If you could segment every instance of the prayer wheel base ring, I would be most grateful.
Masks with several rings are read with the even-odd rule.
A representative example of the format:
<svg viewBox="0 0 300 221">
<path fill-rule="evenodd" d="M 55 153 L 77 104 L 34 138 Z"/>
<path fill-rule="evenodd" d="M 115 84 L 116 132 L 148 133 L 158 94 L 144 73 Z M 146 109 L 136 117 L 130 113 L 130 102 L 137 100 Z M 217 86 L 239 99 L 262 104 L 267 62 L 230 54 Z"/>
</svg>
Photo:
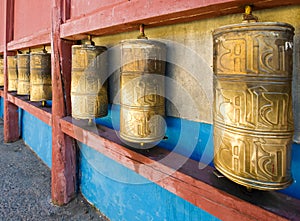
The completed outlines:
<svg viewBox="0 0 300 221">
<path fill-rule="evenodd" d="M 230 173 L 222 168 L 222 166 L 220 167 L 216 164 L 215 163 L 215 168 L 223 175 L 230 180 L 236 183 L 246 187 L 248 188 L 261 190 L 265 191 L 269 191 L 278 190 L 286 188 L 292 184 L 293 180 L 292 178 L 284 182 L 277 183 L 271 182 L 260 181 L 252 179 L 246 178 Z"/>
</svg>

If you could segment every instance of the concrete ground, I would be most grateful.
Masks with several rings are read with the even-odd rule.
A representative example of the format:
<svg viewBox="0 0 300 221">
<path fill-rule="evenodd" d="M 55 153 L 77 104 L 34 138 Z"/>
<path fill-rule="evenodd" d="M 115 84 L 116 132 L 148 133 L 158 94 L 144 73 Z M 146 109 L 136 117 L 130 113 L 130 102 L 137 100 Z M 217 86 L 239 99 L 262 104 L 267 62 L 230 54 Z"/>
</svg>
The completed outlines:
<svg viewBox="0 0 300 221">
<path fill-rule="evenodd" d="M 12 143 L 3 143 L 3 121 L 0 119 L 0 220 L 69 220 L 78 220 L 82 221 L 89 220 L 108 220 L 103 216 L 97 210 L 88 204 L 80 194 L 72 202 L 65 206 L 61 207 L 54 206 L 51 202 L 50 184 L 51 180 L 50 173 L 51 175 L 50 169 L 26 146 L 22 140 Z"/>
</svg>

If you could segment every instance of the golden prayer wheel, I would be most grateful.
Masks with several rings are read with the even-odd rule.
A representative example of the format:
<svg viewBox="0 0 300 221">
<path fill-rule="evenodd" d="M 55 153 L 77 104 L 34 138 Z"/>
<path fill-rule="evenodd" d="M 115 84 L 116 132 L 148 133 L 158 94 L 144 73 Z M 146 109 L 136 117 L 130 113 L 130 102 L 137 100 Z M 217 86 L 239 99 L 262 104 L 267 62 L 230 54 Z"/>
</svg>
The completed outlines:
<svg viewBox="0 0 300 221">
<path fill-rule="evenodd" d="M 8 90 L 9 92 L 13 91 L 17 91 L 18 82 L 17 65 L 16 60 L 16 56 L 7 56 L 7 64 L 8 82 Z"/>
<path fill-rule="evenodd" d="M 4 61 L 2 57 L 0 59 L 0 86 L 4 86 Z"/>
<path fill-rule="evenodd" d="M 165 66 L 166 56 L 166 45 L 160 42 L 146 39 L 138 39 L 134 40 L 125 40 L 121 42 L 121 75 L 120 84 L 121 88 L 120 103 L 120 137 L 124 140 L 133 143 L 140 143 L 141 147 L 135 147 L 145 149 L 143 146 L 144 143 L 152 143 L 160 141 L 165 136 L 165 123 L 163 118 L 165 114 L 164 85 Z"/>
<path fill-rule="evenodd" d="M 220 27 L 213 32 L 214 62 L 214 145 L 215 154 L 214 163 L 216 168 L 225 176 L 235 182 L 250 188 L 265 190 L 273 190 L 285 188 L 293 182 L 290 169 L 291 159 L 291 144 L 293 132 L 293 120 L 291 87 L 293 60 L 293 42 L 294 28 L 289 24 L 274 22 L 246 22 L 237 24 Z"/>
<path fill-rule="evenodd" d="M 45 52 L 32 52 L 30 55 L 30 101 L 35 101 L 48 100 L 52 98 L 52 91 L 51 70 L 51 54 L 44 51 Z"/>
<path fill-rule="evenodd" d="M 28 54 L 18 54 L 17 57 L 17 61 L 18 79 L 18 83 L 17 94 L 20 95 L 29 95 L 30 93 L 30 55 Z"/>
<path fill-rule="evenodd" d="M 107 75 L 107 57 L 106 53 L 107 49 L 106 47 L 98 46 L 94 46 L 92 41 L 88 41 L 81 45 L 72 45 L 72 64 L 71 95 L 72 113 L 72 117 L 79 119 L 87 119 L 91 120 L 98 117 L 103 117 L 107 115 L 108 111 L 108 104 L 107 83 L 106 79 Z"/>
</svg>

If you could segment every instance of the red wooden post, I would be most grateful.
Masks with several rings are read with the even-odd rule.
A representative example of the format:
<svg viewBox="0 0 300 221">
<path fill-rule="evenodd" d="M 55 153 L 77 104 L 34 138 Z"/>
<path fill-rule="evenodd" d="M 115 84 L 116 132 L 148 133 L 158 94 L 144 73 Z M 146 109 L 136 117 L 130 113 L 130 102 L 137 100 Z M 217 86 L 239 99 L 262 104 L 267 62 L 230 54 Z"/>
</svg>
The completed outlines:
<svg viewBox="0 0 300 221">
<path fill-rule="evenodd" d="M 59 120 L 67 115 L 70 110 L 69 92 L 63 89 L 69 90 L 70 86 L 70 82 L 71 68 L 70 64 L 71 58 L 71 44 L 61 39 L 60 38 L 60 24 L 62 23 L 63 9 L 63 0 L 52 0 L 52 10 L 51 19 L 52 23 L 51 30 L 51 46 L 52 54 L 51 52 L 52 66 L 52 168 L 51 172 L 52 176 L 52 200 L 54 204 L 61 205 L 68 203 L 75 195 L 76 191 L 76 148 L 73 144 L 72 138 L 62 132 Z"/>
<path fill-rule="evenodd" d="M 13 40 L 13 29 L 14 21 L 13 23 L 14 13 L 14 0 L 6 0 L 4 4 L 4 14 L 5 12 L 4 19 L 4 39 L 3 43 L 4 49 L 4 101 L 4 142 L 13 142 L 19 139 L 20 136 L 18 120 L 18 107 L 12 103 L 8 101 L 7 92 L 8 94 L 8 88 L 7 65 L 7 56 L 9 53 L 7 50 L 7 43 Z"/>
</svg>

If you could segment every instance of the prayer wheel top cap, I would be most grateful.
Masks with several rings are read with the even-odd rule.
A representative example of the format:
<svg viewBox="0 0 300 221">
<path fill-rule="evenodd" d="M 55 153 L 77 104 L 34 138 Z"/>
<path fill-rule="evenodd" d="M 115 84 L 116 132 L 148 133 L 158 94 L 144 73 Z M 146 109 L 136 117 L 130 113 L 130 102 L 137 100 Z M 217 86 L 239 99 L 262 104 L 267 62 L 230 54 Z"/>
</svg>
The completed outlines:
<svg viewBox="0 0 300 221">
<path fill-rule="evenodd" d="M 107 50 L 107 47 L 103 46 L 95 46 L 94 40 L 93 42 L 92 40 L 92 36 L 88 35 L 87 39 L 85 39 L 81 40 L 81 44 L 79 45 L 73 45 L 72 48 L 76 48 L 80 49 L 80 48 L 84 49 L 93 50 L 99 50 L 103 51 Z"/>
<path fill-rule="evenodd" d="M 122 44 L 123 48 L 127 48 L 126 47 L 130 48 L 134 47 L 135 48 L 144 48 L 148 46 L 152 48 L 153 48 L 154 45 L 160 47 L 165 47 L 167 46 L 163 43 L 159 41 L 154 40 L 142 39 L 129 39 L 125 40 L 122 40 L 120 43 Z"/>
<path fill-rule="evenodd" d="M 253 6 L 251 5 L 246 5 L 245 8 L 245 12 L 243 15 L 243 20 L 241 23 L 222 26 L 214 30 L 213 35 L 217 35 L 221 33 L 223 33 L 235 31 L 264 31 L 288 31 L 292 32 L 293 35 L 294 33 L 294 27 L 291 25 L 287 23 L 277 22 L 258 22 L 258 17 L 254 16 L 252 13 Z"/>
<path fill-rule="evenodd" d="M 51 53 L 45 52 L 31 52 L 30 55 L 51 55 Z"/>
<path fill-rule="evenodd" d="M 156 46 L 161 48 L 165 48 L 166 46 L 165 44 L 159 41 L 153 40 L 148 40 L 148 37 L 145 35 L 144 30 L 144 24 L 141 24 L 139 28 L 140 28 L 140 33 L 137 37 L 137 39 L 130 39 L 124 40 L 119 43 L 121 43 L 123 48 L 147 48 L 147 46 L 148 46 L 152 48 L 154 47 L 152 46 Z"/>
<path fill-rule="evenodd" d="M 18 57 L 30 56 L 30 54 L 17 54 L 17 58 Z"/>
<path fill-rule="evenodd" d="M 294 33 L 294 27 L 291 25 L 287 23 L 279 22 L 252 22 L 250 23 L 241 23 L 228 25 L 222 26 L 218 28 L 213 31 L 213 35 L 217 35 L 221 33 L 236 31 L 248 31 L 246 30 L 253 31 L 257 31 L 262 30 L 267 31 L 265 30 L 272 31 L 289 31 L 293 33 Z"/>
<path fill-rule="evenodd" d="M 95 49 L 100 50 L 104 51 L 107 50 L 107 47 L 103 46 L 97 46 L 89 44 L 82 44 L 80 45 L 73 45 L 72 48 L 83 48 L 91 50 L 97 50 Z"/>
</svg>

